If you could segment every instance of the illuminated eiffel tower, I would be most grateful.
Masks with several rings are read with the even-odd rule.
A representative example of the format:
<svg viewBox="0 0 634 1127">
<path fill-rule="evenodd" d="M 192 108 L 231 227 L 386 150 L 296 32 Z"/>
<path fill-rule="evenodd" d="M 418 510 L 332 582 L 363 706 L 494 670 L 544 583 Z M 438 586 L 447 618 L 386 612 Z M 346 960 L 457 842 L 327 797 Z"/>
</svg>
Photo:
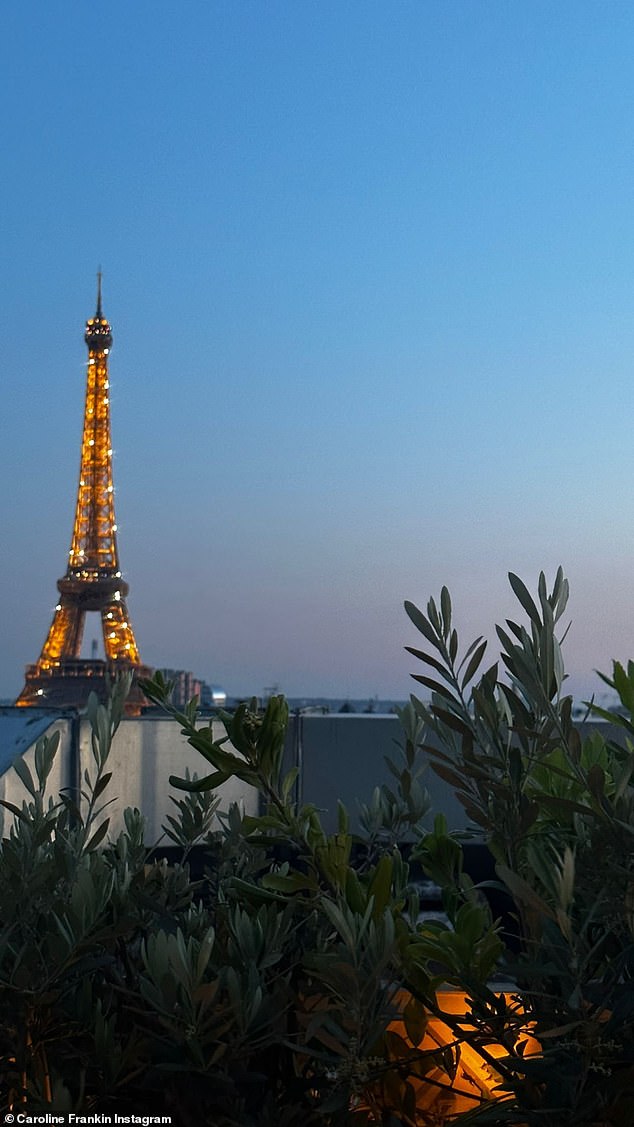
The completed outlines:
<svg viewBox="0 0 634 1127">
<path fill-rule="evenodd" d="M 99 272 L 96 315 L 86 322 L 85 341 L 88 347 L 87 379 L 79 482 L 73 531 L 66 574 L 56 582 L 60 596 L 49 631 L 37 663 L 26 667 L 26 684 L 16 702 L 17 706 L 83 707 L 92 690 L 102 699 L 106 691 L 106 676 L 130 669 L 136 676 L 126 709 L 128 715 L 138 715 L 144 702 L 136 677 L 150 675 L 151 669 L 142 665 L 126 605 L 129 586 L 122 578 L 118 559 L 112 466 L 108 358 L 112 343 L 111 327 L 102 312 L 101 276 Z M 106 660 L 80 658 L 86 612 L 100 612 Z"/>
</svg>

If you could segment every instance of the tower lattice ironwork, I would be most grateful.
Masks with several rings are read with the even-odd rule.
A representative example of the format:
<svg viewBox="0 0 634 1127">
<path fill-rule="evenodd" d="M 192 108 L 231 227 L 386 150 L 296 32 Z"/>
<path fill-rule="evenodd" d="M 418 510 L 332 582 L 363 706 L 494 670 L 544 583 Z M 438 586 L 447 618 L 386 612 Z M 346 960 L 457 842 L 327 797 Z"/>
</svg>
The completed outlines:
<svg viewBox="0 0 634 1127">
<path fill-rule="evenodd" d="M 58 580 L 59 601 L 38 661 L 26 667 L 26 683 L 16 702 L 18 706 L 84 706 L 91 690 L 103 697 L 106 689 L 106 675 L 130 669 L 136 676 L 127 706 L 128 714 L 138 714 L 144 699 L 136 683 L 136 677 L 149 675 L 150 669 L 142 665 L 126 604 L 129 586 L 123 579 L 119 564 L 113 486 L 108 360 L 113 338 L 110 326 L 102 311 L 101 276 L 99 272 L 96 314 L 86 322 L 85 341 L 88 347 L 87 378 L 79 481 L 73 529 L 66 574 Z M 99 612 L 101 619 L 105 660 L 80 658 L 86 612 Z"/>
</svg>

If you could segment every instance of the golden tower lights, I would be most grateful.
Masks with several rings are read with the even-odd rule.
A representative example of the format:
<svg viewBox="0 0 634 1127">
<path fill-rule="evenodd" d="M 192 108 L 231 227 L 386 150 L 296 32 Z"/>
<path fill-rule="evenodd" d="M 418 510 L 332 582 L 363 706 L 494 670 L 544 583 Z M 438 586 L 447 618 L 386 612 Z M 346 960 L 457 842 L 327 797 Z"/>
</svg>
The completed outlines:
<svg viewBox="0 0 634 1127">
<path fill-rule="evenodd" d="M 57 583 L 60 596 L 49 631 L 37 663 L 26 667 L 26 684 L 15 704 L 21 706 L 45 705 L 82 707 L 92 689 L 103 697 L 105 690 L 105 675 L 129 668 L 139 676 L 149 676 L 150 670 L 142 665 L 126 605 L 129 586 L 122 578 L 118 556 L 113 484 L 108 359 L 112 343 L 111 327 L 101 311 L 101 276 L 99 272 L 96 314 L 86 322 L 85 339 L 88 349 L 87 378 L 79 481 L 72 538 L 66 573 Z M 106 662 L 80 658 L 85 619 L 87 611 L 100 612 Z M 138 714 L 144 700 L 136 684 L 128 699 L 128 714 Z"/>
</svg>

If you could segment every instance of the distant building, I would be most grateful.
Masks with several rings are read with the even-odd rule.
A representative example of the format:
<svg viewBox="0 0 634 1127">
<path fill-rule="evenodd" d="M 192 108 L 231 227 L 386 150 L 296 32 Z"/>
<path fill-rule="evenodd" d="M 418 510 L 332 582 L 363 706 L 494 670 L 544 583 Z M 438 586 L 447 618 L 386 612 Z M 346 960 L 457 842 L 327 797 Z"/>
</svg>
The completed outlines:
<svg viewBox="0 0 634 1127">
<path fill-rule="evenodd" d="M 226 692 L 218 686 L 212 686 L 195 676 L 192 672 L 179 669 L 163 668 L 158 670 L 166 680 L 173 683 L 172 702 L 177 708 L 182 708 L 194 697 L 198 697 L 200 705 L 203 709 L 225 707 L 227 700 Z"/>
<path fill-rule="evenodd" d="M 201 704 L 202 708 L 225 708 L 227 703 L 227 695 L 224 689 L 216 685 L 210 685 L 202 681 Z"/>
</svg>

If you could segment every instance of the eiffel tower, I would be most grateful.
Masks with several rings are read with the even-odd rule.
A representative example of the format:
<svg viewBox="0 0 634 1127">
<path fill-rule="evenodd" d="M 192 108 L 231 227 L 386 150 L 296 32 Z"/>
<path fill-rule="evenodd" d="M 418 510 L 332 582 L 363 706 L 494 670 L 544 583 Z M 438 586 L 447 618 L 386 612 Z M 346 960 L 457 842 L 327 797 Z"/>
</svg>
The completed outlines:
<svg viewBox="0 0 634 1127">
<path fill-rule="evenodd" d="M 16 702 L 18 706 L 84 707 L 91 690 L 103 699 L 107 686 L 106 677 L 130 669 L 135 676 L 125 711 L 130 715 L 138 715 L 145 701 L 135 679 L 139 676 L 149 676 L 152 670 L 142 665 L 126 604 L 129 587 L 122 577 L 118 557 L 112 468 L 108 360 L 113 338 L 110 325 L 102 313 L 101 276 L 99 271 L 96 314 L 86 322 L 85 341 L 88 347 L 87 379 L 79 481 L 73 530 L 66 574 L 57 581 L 59 597 L 52 622 L 38 661 L 26 667 L 26 683 Z M 100 612 L 106 660 L 80 658 L 86 612 Z"/>
</svg>

